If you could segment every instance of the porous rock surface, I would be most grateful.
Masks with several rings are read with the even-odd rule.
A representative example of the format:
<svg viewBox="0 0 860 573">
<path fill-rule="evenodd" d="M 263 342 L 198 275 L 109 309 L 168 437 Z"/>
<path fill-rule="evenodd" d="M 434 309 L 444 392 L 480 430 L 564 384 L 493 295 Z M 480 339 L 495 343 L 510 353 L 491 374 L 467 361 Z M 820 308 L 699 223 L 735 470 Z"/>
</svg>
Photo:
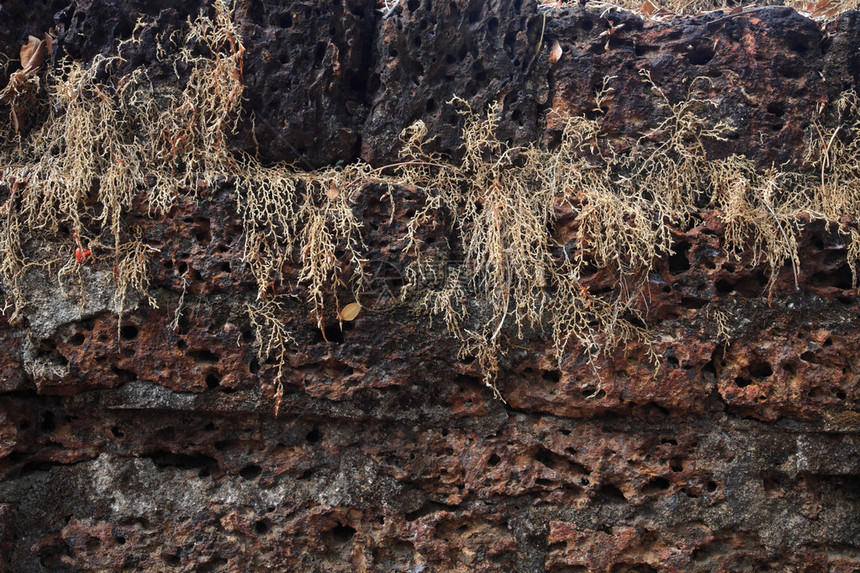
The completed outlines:
<svg viewBox="0 0 860 573">
<path fill-rule="evenodd" d="M 441 328 L 387 297 L 380 281 L 376 302 L 341 331 L 335 321 L 322 333 L 299 302 L 289 320 L 298 342 L 290 351 L 279 415 L 274 415 L 276 364 L 258 360 L 245 305 L 256 297 L 256 284 L 242 262 L 242 230 L 233 189 L 225 182 L 178 204 L 167 216 L 151 218 L 142 204 L 135 216 L 154 252 L 149 263 L 158 309 L 139 302 L 120 322 L 110 303 L 110 269 L 83 266 L 86 307 L 73 305 L 36 270 L 27 279 L 35 302 L 22 323 L 0 325 L 0 570 L 307 571 L 855 571 L 860 565 L 860 316 L 842 239 L 823 223 L 808 224 L 801 237 L 798 290 L 787 267 L 768 298 L 766 272 L 730 258 L 722 248 L 724 226 L 707 210 L 676 236 L 676 254 L 658 262 L 650 278 L 646 313 L 660 363 L 656 372 L 642 344 L 633 342 L 591 367 L 576 350 L 558 367 L 549 342 L 535 337 L 509 350 L 497 386 L 507 402 L 494 399 L 473 361 L 456 359 L 458 346 Z M 420 118 L 426 122 L 440 152 L 456 154 L 461 119 L 447 103 L 455 93 L 479 109 L 501 101 L 500 135 L 519 144 L 557 137 L 548 110 L 594 114 L 594 93 L 611 77 L 603 129 L 621 143 L 661 121 L 654 93 L 638 72 L 645 68 L 673 102 L 685 96 L 694 77 L 704 76 L 718 116 L 734 128 L 728 141 L 711 143 L 709 154 L 747 153 L 763 167 L 799 161 L 812 110 L 857 84 L 860 65 L 858 13 L 847 13 L 822 26 L 786 8 L 648 22 L 634 15 L 576 7 L 542 13 L 531 0 L 405 0 L 385 19 L 370 0 L 245 0 L 237 8 L 245 45 L 246 114 L 257 121 L 243 123 L 235 147 L 313 167 L 363 159 L 377 165 L 396 159 L 399 130 Z M 109 54 L 142 14 L 154 22 L 128 61 L 168 78 L 154 58 L 156 33 L 180 27 L 203 3 L 88 0 L 34 3 L 12 0 L 1 4 L 0 47 L 12 54 L 27 36 L 57 28 L 56 58 Z M 416 189 L 395 190 L 393 218 L 386 190 L 370 187 L 356 205 L 372 265 L 401 270 L 406 220 L 422 202 Z M 727 334 L 714 331 L 709 308 L 728 316 Z M 557 40 L 564 55 L 552 64 L 548 49 Z M 590 284 L 607 280 L 598 269 Z"/>
</svg>

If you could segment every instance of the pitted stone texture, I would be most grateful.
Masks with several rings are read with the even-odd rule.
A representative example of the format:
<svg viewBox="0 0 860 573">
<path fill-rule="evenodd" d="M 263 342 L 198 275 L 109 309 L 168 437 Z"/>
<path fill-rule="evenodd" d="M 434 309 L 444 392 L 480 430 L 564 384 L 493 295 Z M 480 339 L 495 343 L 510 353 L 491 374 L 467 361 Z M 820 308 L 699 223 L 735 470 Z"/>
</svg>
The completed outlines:
<svg viewBox="0 0 860 573">
<path fill-rule="evenodd" d="M 98 54 L 106 56 L 116 55 L 118 41 L 129 39 L 139 20 L 157 19 L 161 31 L 180 31 L 186 24 L 187 18 L 195 16 L 206 3 L 201 0 L 178 3 L 162 0 L 78 0 L 74 2 L 64 2 L 65 6 L 55 14 L 56 29 L 58 33 L 57 52 L 60 56 L 67 55 L 75 59 L 90 60 Z M 122 54 L 132 59 L 134 65 L 140 65 L 146 60 L 150 65 L 155 63 L 155 31 L 151 25 L 147 37 L 150 44 Z M 170 41 L 166 36 L 161 41 Z"/>
<path fill-rule="evenodd" d="M 715 570 L 798 569 L 848 571 L 860 567 L 857 353 L 860 319 L 844 238 L 821 223 L 807 224 L 799 237 L 798 290 L 790 266 L 778 270 L 773 291 L 766 291 L 770 271 L 726 254 L 720 214 L 704 210 L 673 232 L 675 255 L 658 260 L 633 304 L 652 333 L 588 363 L 576 345 L 559 361 L 552 344 L 535 333 L 509 347 L 496 385 L 507 402 L 494 399 L 474 360 L 458 357 L 459 343 L 397 297 L 410 256 L 404 250 L 409 219 L 426 201 L 420 189 L 369 186 L 354 196 L 372 281 L 359 295 L 363 308 L 355 321 L 339 325 L 330 299 L 320 332 L 301 288 L 288 287 L 285 322 L 295 337 L 281 379 L 275 360 L 259 360 L 247 310 L 259 293 L 246 264 L 238 194 L 227 179 L 178 201 L 165 216 L 149 216 L 143 189 L 128 220 L 154 249 L 147 260 L 156 307 L 130 304 L 120 320 L 112 303 L 112 261 L 94 256 L 62 294 L 35 276 L 24 285 L 34 306 L 0 322 L 0 569 L 17 571 L 142 570 L 446 571 Z M 558 125 L 542 114 L 551 109 L 597 118 L 620 151 L 665 118 L 652 110 L 659 98 L 638 72 L 647 69 L 673 102 L 686 97 L 691 83 L 715 104 L 707 118 L 733 125 L 730 141 L 707 143 L 713 157 L 745 151 L 764 167 L 803 157 L 804 131 L 820 103 L 827 105 L 858 79 L 855 12 L 823 27 L 780 8 L 652 23 L 621 13 L 568 8 L 539 13 L 535 2 L 405 0 L 385 19 L 371 2 L 238 2 L 246 52 L 247 120 L 233 142 L 240 148 L 311 167 L 361 157 L 378 165 L 396 158 L 399 131 L 418 118 L 427 121 L 437 151 L 456 157 L 462 120 L 446 102 L 460 94 L 479 113 L 498 100 L 501 137 L 521 144 L 553 138 Z M 109 54 L 142 10 L 154 18 L 122 66 L 147 66 L 154 83 L 178 81 L 155 57 L 157 38 L 182 29 L 200 5 L 85 0 L 58 15 L 58 51 L 83 56 Z M 436 228 L 421 229 L 419 238 L 445 259 L 454 243 L 441 213 Z M 554 238 L 565 245 L 576 233 L 575 213 L 559 205 Z M 611 269 L 594 269 L 583 282 L 595 294 L 618 287 Z M 0 41 L 14 48 L 26 31 L 44 28 L 43 13 L 12 34 L 0 18 Z M 594 111 L 593 92 L 613 75 L 604 113 Z M 284 285 L 296 285 L 299 252 L 283 267 Z M 556 40 L 564 52 L 553 66 L 547 51 Z M 4 1 L 8 13 L 30 14 L 26 8 Z"/>
<path fill-rule="evenodd" d="M 522 144 L 540 137 L 540 114 L 548 105 L 549 87 L 544 59 L 537 55 L 544 22 L 533 0 L 502 1 L 458 0 L 450 2 L 434 2 L 427 0 L 404 1 L 388 18 L 381 20 L 374 55 L 375 66 L 369 78 L 370 112 L 364 127 L 361 158 L 373 164 L 396 160 L 400 132 L 415 121 L 423 119 L 434 139 L 431 147 L 449 153 L 459 149 L 463 106 L 451 103 L 453 95 L 463 99 L 476 111 L 483 112 L 490 103 L 497 102 L 500 106 L 499 136 Z"/>
<path fill-rule="evenodd" d="M 841 54 L 828 54 L 822 46 L 823 35 L 816 23 L 787 8 L 774 7 L 730 17 L 718 12 L 680 21 L 650 22 L 625 13 L 608 10 L 601 14 L 580 9 L 569 10 L 563 17 L 548 18 L 549 42 L 557 37 L 564 54 L 553 71 L 553 110 L 573 115 L 587 114 L 598 118 L 608 135 L 620 138 L 642 135 L 668 116 L 669 109 L 660 109 L 662 95 L 655 93 L 642 74 L 647 72 L 670 102 L 682 101 L 691 94 L 713 102 L 708 114 L 713 121 L 722 120 L 732 128 L 727 142 L 706 141 L 710 153 L 720 157 L 739 152 L 750 155 L 762 165 L 796 160 L 814 109 L 821 99 L 836 98 L 842 90 L 840 78 L 819 76 L 831 58 L 838 59 Z M 595 94 L 605 87 L 610 89 L 600 107 L 607 113 L 598 115 Z"/>
<path fill-rule="evenodd" d="M 451 423 L 441 412 L 396 423 L 353 418 L 347 406 L 330 406 L 314 424 L 290 414 L 281 419 L 203 409 L 201 403 L 187 412 L 104 408 L 98 420 L 79 417 L 94 405 L 65 398 L 63 414 L 56 404 L 31 404 L 31 409 L 57 412 L 51 434 L 68 449 L 75 435 L 103 445 L 72 464 L 46 457 L 38 464 L 5 459 L 0 465 L 7 478 L 0 483 L 0 518 L 11 515 L 20 536 L 8 554 L 15 570 L 141 567 L 153 569 L 249 566 L 317 570 L 406 570 L 420 564 L 437 569 L 564 571 L 566 566 L 605 571 L 620 567 L 652 567 L 659 570 L 692 571 L 808 565 L 837 571 L 858 564 L 860 557 L 848 540 L 840 551 L 828 551 L 834 539 L 857 539 L 856 441 L 805 428 L 774 434 L 771 424 L 720 417 L 713 422 L 566 421 L 499 411 L 492 416 Z"/>
<path fill-rule="evenodd" d="M 324 0 L 279 1 L 242 2 L 239 14 L 242 35 L 248 50 L 244 65 L 247 111 L 253 115 L 253 127 L 246 121 L 238 142 L 251 152 L 257 152 L 265 159 L 299 162 L 301 168 L 313 168 L 341 161 L 351 162 L 356 159 L 360 145 L 362 121 L 367 114 L 367 84 L 370 76 L 372 43 L 375 32 L 375 3 L 371 0 L 348 0 L 334 3 Z"/>
</svg>

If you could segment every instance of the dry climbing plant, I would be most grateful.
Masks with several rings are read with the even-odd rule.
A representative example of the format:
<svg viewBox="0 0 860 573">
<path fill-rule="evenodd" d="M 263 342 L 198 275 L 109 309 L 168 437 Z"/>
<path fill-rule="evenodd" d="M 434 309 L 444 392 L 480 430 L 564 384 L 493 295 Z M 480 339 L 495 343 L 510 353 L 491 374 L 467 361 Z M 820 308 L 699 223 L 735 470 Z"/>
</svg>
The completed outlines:
<svg viewBox="0 0 860 573">
<path fill-rule="evenodd" d="M 177 193 L 195 194 L 199 185 L 213 186 L 217 178 L 237 171 L 238 165 L 225 140 L 236 127 L 240 117 L 243 89 L 243 67 L 244 47 L 234 19 L 231 5 L 226 0 L 217 0 L 213 3 L 214 17 L 210 18 L 202 14 L 191 24 L 188 34 L 180 40 L 170 39 L 179 45 L 178 53 L 164 56 L 174 61 L 174 69 L 179 64 L 190 70 L 181 91 L 167 95 L 168 104 L 159 110 L 156 120 L 157 131 L 151 137 L 154 146 L 152 160 L 159 168 L 153 172 L 156 177 L 149 207 L 157 212 L 167 213 Z"/>
<path fill-rule="evenodd" d="M 673 104 L 644 71 L 642 80 L 651 88 L 663 120 L 622 155 L 602 146 L 598 122 L 575 116 L 555 122 L 564 126 L 560 145 L 550 151 L 536 146 L 510 148 L 494 137 L 498 111 L 494 106 L 483 119 L 465 107 L 463 160 L 457 165 L 446 164 L 440 156 L 424 152 L 429 136 L 421 121 L 403 132 L 404 150 L 398 183 L 420 186 L 427 191 L 426 208 L 417 212 L 410 224 L 410 248 L 417 253 L 408 274 L 412 285 L 434 284 L 436 261 L 423 259 L 416 231 L 435 219 L 439 209 L 452 214 L 452 235 L 459 238 L 452 250 L 464 263 L 437 288 L 420 294 L 420 307 L 443 317 L 450 331 L 463 341 L 463 351 L 478 357 L 490 384 L 498 370 L 504 334 L 519 340 L 529 330 L 551 329 L 559 361 L 572 341 L 580 344 L 590 361 L 631 339 L 649 342 L 635 301 L 644 295 L 647 277 L 658 257 L 674 254 L 671 229 L 690 225 L 695 214 L 705 208 L 718 211 L 726 225 L 725 244 L 729 254 L 770 268 L 769 294 L 786 265 L 790 268 L 797 285 L 800 264 L 797 239 L 804 221 L 814 217 L 837 222 L 858 211 L 856 145 L 860 138 L 856 96 L 849 94 L 839 102 L 840 122 L 852 133 L 844 141 L 833 134 L 821 135 L 820 153 L 813 153 L 813 164 L 821 168 L 820 184 L 808 175 L 770 170 L 758 173 L 749 159 L 737 155 L 718 161 L 706 158 L 705 141 L 724 139 L 731 130 L 725 123 L 707 120 L 707 110 L 715 104 L 700 95 L 709 79 L 693 79 L 686 99 Z M 556 244 L 550 232 L 554 205 L 566 205 L 576 214 L 575 237 L 565 245 Z M 593 267 L 610 269 L 618 279 L 615 292 L 596 296 L 583 285 L 583 277 Z M 847 252 L 853 268 L 858 257 L 857 231 L 854 225 L 840 225 L 840 232 L 852 240 Z M 462 274 L 470 275 L 471 296 L 464 296 Z M 597 110 L 608 89 L 605 84 L 597 97 Z"/>
<path fill-rule="evenodd" d="M 132 137 L 138 127 L 134 121 L 138 95 L 135 74 L 128 76 L 108 93 L 94 78 L 100 69 L 111 66 L 116 58 L 97 57 L 87 70 L 77 63 L 66 62 L 56 72 L 51 86 L 52 104 L 46 121 L 25 139 L 21 138 L 4 150 L 2 179 L 12 191 L 4 207 L 7 229 L 24 227 L 29 233 L 4 232 L 7 252 L 22 253 L 22 241 L 34 233 L 53 236 L 66 229 L 81 250 L 98 246 L 114 253 L 116 267 L 129 270 L 129 274 L 117 273 L 118 291 L 126 292 L 130 284 L 141 285 L 139 275 L 145 272 L 145 260 L 130 264 L 121 258 L 126 250 L 120 249 L 123 213 L 129 209 L 139 187 L 143 184 L 144 148 Z M 23 269 L 35 262 L 21 256 L 12 258 L 0 270 L 17 307 L 26 304 L 20 286 Z M 44 264 L 72 260 L 73 246 L 65 254 L 54 253 L 45 257 Z M 92 207 L 94 189 L 97 208 Z M 124 297 L 119 302 L 121 311 Z"/>
<path fill-rule="evenodd" d="M 828 129 L 817 120 L 813 125 L 808 140 L 807 158 L 814 168 L 817 176 L 812 185 L 812 203 L 815 217 L 836 223 L 838 231 L 847 241 L 848 260 L 854 286 L 856 287 L 858 274 L 857 265 L 860 260 L 860 232 L 858 226 L 860 199 L 860 117 L 860 98 L 853 89 L 842 94 L 836 102 L 836 128 Z"/>
<path fill-rule="evenodd" d="M 97 57 L 87 68 L 76 62 L 65 62 L 53 73 L 50 84 L 51 108 L 46 120 L 26 138 L 14 138 L 4 131 L 2 179 L 10 190 L 0 242 L 7 254 L 0 269 L 16 310 L 27 305 L 21 283 L 26 269 L 37 262 L 25 254 L 24 238 L 36 232 L 55 237 L 63 229 L 69 230 L 75 242 L 43 264 L 60 264 L 62 276 L 74 277 L 74 248 L 101 258 L 113 258 L 116 306 L 121 314 L 131 292 L 148 292 L 147 256 L 150 250 L 137 232 L 123 221 L 140 190 L 149 189 L 148 203 L 151 213 L 168 213 L 179 195 L 196 196 L 198 190 L 228 179 L 236 186 L 245 234 L 245 259 L 259 284 L 258 304 L 248 310 L 263 354 L 282 362 L 286 346 L 293 341 L 283 322 L 282 301 L 275 295 L 284 280 L 283 268 L 297 259 L 302 263 L 297 282 L 306 288 L 315 322 L 323 329 L 328 291 L 337 293 L 338 287 L 349 286 L 356 290 L 362 276 L 360 224 L 350 207 L 369 170 L 361 165 L 309 174 L 281 165 L 264 167 L 253 157 L 230 153 L 225 141 L 239 120 L 243 88 L 242 65 L 244 50 L 228 1 L 215 0 L 210 16 L 203 13 L 190 23 L 187 33 L 158 38 L 159 57 L 173 66 L 181 87 L 153 89 L 145 73 L 139 69 L 113 82 L 97 82 L 123 62 L 122 53 L 140 43 L 146 23 L 140 21 L 131 38 L 120 44 L 118 57 Z M 162 49 L 165 44 L 179 47 L 174 54 Z M 353 284 L 344 285 L 341 276 L 352 275 Z M 341 304 L 334 296 L 335 313 Z"/>
<path fill-rule="evenodd" d="M 498 122 L 498 106 L 492 106 L 485 117 L 478 116 L 462 100 L 456 99 L 451 103 L 462 107 L 464 119 L 464 144 L 462 161 L 456 167 L 443 165 L 440 158 L 422 153 L 426 128 L 420 123 L 404 133 L 405 148 L 399 172 L 402 182 L 426 188 L 430 195 L 427 208 L 418 213 L 411 225 L 411 248 L 417 248 L 414 231 L 430 217 L 432 209 L 442 208 L 453 214 L 454 232 L 461 240 L 455 251 L 463 259 L 463 268 L 456 269 L 457 279 L 437 292 L 425 293 L 422 305 L 444 315 L 450 331 L 463 337 L 466 351 L 477 355 L 484 370 L 492 380 L 497 372 L 504 326 L 510 320 L 516 327 L 518 336 L 541 323 L 548 300 L 547 284 L 553 278 L 554 266 L 546 231 L 551 220 L 551 207 L 555 190 L 538 184 L 538 170 L 535 161 L 540 159 L 533 148 L 510 148 L 496 138 L 495 129 Z M 468 275 L 475 297 L 463 300 L 456 287 L 463 275 Z M 415 278 L 425 277 L 427 273 L 419 264 L 410 271 Z"/>
<path fill-rule="evenodd" d="M 641 290 L 641 282 L 657 256 L 672 252 L 671 225 L 686 222 L 699 196 L 705 165 L 703 139 L 719 137 L 726 128 L 721 123 L 710 127 L 694 110 L 705 102 L 692 97 L 674 106 L 658 91 L 668 117 L 650 135 L 656 145 L 641 140 L 627 156 L 599 151 L 597 122 L 582 118 L 564 118 L 561 144 L 552 151 L 537 146 L 509 147 L 497 139 L 498 108 L 492 106 L 485 117 L 478 117 L 461 99 L 452 101 L 463 108 L 464 122 L 462 160 L 458 166 L 445 165 L 440 157 L 424 152 L 428 133 L 421 122 L 404 131 L 403 164 L 399 167 L 400 183 L 420 186 L 428 191 L 427 207 L 416 214 L 410 226 L 412 248 L 419 252 L 410 274 L 415 285 L 427 275 L 414 232 L 443 208 L 453 215 L 453 232 L 460 240 L 454 251 L 464 260 L 460 272 L 469 274 L 474 297 L 466 298 L 451 284 L 422 295 L 421 306 L 444 316 L 450 331 L 462 339 L 465 351 L 477 356 L 491 385 L 499 367 L 499 359 L 508 325 L 516 332 L 515 338 L 522 339 L 525 333 L 550 327 L 560 362 L 571 340 L 581 343 L 592 359 L 624 342 L 644 333 L 629 317 L 637 315 L 632 303 Z M 581 282 L 587 266 L 612 267 L 622 287 L 610 296 L 593 296 Z M 577 234 L 572 246 L 556 244 L 551 233 L 554 205 L 566 204 L 577 213 Z"/>
</svg>

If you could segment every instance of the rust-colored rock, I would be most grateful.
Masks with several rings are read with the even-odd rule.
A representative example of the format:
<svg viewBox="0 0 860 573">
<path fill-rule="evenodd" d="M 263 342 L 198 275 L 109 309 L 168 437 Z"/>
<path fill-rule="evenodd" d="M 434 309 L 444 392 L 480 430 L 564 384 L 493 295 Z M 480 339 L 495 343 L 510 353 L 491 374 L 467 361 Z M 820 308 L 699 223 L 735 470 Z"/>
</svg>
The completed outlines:
<svg viewBox="0 0 860 573">
<path fill-rule="evenodd" d="M 808 223 L 799 237 L 798 288 L 790 267 L 779 269 L 770 293 L 768 270 L 727 254 L 721 216 L 704 205 L 687 228 L 674 229 L 675 254 L 657 261 L 635 306 L 652 333 L 588 363 L 576 347 L 558 361 L 553 344 L 534 332 L 507 349 L 497 383 L 503 402 L 484 384 L 476 361 L 458 358 L 459 343 L 396 297 L 409 256 L 403 253 L 409 218 L 424 202 L 416 188 L 367 186 L 353 207 L 362 227 L 371 279 L 356 320 L 340 325 L 331 312 L 320 331 L 300 288 L 284 305 L 296 343 L 288 349 L 277 416 L 277 361 L 259 359 L 246 305 L 258 297 L 257 285 L 242 259 L 245 246 L 236 188 L 223 179 L 157 217 L 148 213 L 143 189 L 128 220 L 152 248 L 148 262 L 155 307 L 132 295 L 119 317 L 111 261 L 95 256 L 59 289 L 41 268 L 28 269 L 21 281 L 30 303 L 14 323 L 0 319 L 0 569 L 14 571 L 142 570 L 429 571 L 724 571 L 765 570 L 852 571 L 860 566 L 860 385 L 860 313 L 843 237 L 822 223 Z M 236 148 L 313 167 L 361 158 L 377 166 L 396 158 L 399 132 L 417 118 L 426 121 L 438 152 L 457 155 L 461 120 L 447 101 L 459 94 L 477 110 L 500 101 L 499 134 L 514 143 L 553 142 L 559 128 L 549 111 L 596 116 L 594 94 L 609 77 L 603 128 L 620 150 L 662 121 L 658 97 L 639 72 L 645 69 L 672 102 L 685 97 L 691 83 L 715 104 L 712 118 L 733 126 L 729 140 L 707 142 L 712 157 L 747 152 L 762 168 L 801 160 L 812 112 L 858 82 L 857 12 L 823 24 L 778 7 L 729 16 L 719 13 L 654 22 L 616 11 L 571 7 L 543 12 L 531 1 L 403 0 L 387 19 L 368 1 L 237 2 L 247 52 L 244 66 L 247 116 L 232 143 Z M 154 82 L 177 81 L 156 57 L 156 38 L 180 26 L 202 3 L 90 0 L 56 5 L 56 57 L 109 54 L 142 13 L 153 19 L 120 66 L 146 66 Z M 0 11 L 0 49 L 52 24 L 45 9 L 7 1 Z M 563 242 L 575 233 L 573 212 L 558 206 L 555 234 Z M 584 282 L 594 292 L 612 286 L 618 277 L 597 268 Z M 421 230 L 421 239 L 445 250 L 441 227 Z M 283 283 L 295 284 L 299 268 L 287 265 Z M 548 48 L 558 41 L 563 55 L 551 63 Z"/>
</svg>

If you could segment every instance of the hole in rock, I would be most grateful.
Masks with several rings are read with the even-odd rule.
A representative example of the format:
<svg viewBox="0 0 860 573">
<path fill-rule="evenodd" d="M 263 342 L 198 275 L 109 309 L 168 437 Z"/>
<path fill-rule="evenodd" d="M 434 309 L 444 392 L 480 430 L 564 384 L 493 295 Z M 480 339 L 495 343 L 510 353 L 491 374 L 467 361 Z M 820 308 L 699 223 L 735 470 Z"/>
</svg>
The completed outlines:
<svg viewBox="0 0 860 573">
<path fill-rule="evenodd" d="M 514 50 L 514 46 L 516 41 L 516 32 L 512 30 L 505 34 L 503 41 L 504 48 L 507 52 L 512 54 Z"/>
<path fill-rule="evenodd" d="M 305 437 L 306 441 L 310 444 L 315 444 L 319 442 L 321 438 L 321 435 L 318 428 L 314 427 Z"/>
<path fill-rule="evenodd" d="M 809 50 L 810 45 L 806 38 L 793 37 L 789 42 L 789 49 L 794 52 L 802 54 Z"/>
<path fill-rule="evenodd" d="M 199 362 L 212 363 L 217 363 L 219 360 L 219 356 L 208 350 L 198 350 L 189 352 L 189 356 L 193 359 Z"/>
<path fill-rule="evenodd" d="M 202 455 L 179 454 L 163 451 L 153 453 L 149 456 L 158 467 L 175 467 L 181 469 L 196 469 L 212 467 L 217 465 L 216 459 L 208 456 Z"/>
<path fill-rule="evenodd" d="M 483 4 L 482 2 L 471 3 L 466 13 L 468 24 L 475 24 L 479 19 L 481 15 L 481 11 Z"/>
<path fill-rule="evenodd" d="M 325 337 L 319 329 L 315 329 L 315 334 L 314 338 L 316 343 L 328 341 L 329 343 L 338 344 L 342 344 L 345 339 L 345 334 L 353 328 L 353 323 L 343 323 L 342 329 L 340 324 L 336 322 L 325 325 L 324 331 Z"/>
<path fill-rule="evenodd" d="M 192 233 L 196 241 L 206 244 L 211 243 L 211 225 L 209 219 L 204 218 L 195 219 L 195 226 Z"/>
<path fill-rule="evenodd" d="M 327 50 L 328 45 L 324 42 L 320 42 L 317 46 L 314 53 L 314 58 L 317 63 L 322 62 Z"/>
<path fill-rule="evenodd" d="M 687 53 L 686 58 L 688 63 L 698 66 L 707 64 L 708 62 L 712 60 L 715 54 L 714 50 L 708 45 L 695 46 L 694 48 Z"/>
<path fill-rule="evenodd" d="M 762 476 L 763 486 L 766 493 L 777 493 L 782 490 L 783 480 L 781 475 L 775 472 L 767 472 Z"/>
<path fill-rule="evenodd" d="M 643 489 L 643 494 L 652 494 L 659 493 L 664 491 L 670 487 L 671 483 L 668 479 L 661 477 L 655 477 L 646 484 Z"/>
<path fill-rule="evenodd" d="M 751 376 L 759 378 L 765 378 L 770 376 L 773 374 L 773 370 L 768 362 L 761 360 L 753 360 L 748 367 L 748 371 Z"/>
<path fill-rule="evenodd" d="M 776 116 L 781 118 L 785 111 L 783 102 L 771 102 L 766 108 L 768 113 Z"/>
<path fill-rule="evenodd" d="M 115 367 L 111 367 L 112 372 L 118 377 L 121 383 L 124 383 L 136 380 L 137 378 L 136 374 L 132 371 Z"/>
<path fill-rule="evenodd" d="M 828 273 L 824 272 L 815 273 L 808 281 L 814 286 L 825 287 L 830 286 L 845 290 L 852 288 L 852 276 L 850 266 L 845 264 Z"/>
<path fill-rule="evenodd" d="M 217 388 L 220 384 L 220 377 L 215 373 L 210 373 L 205 376 L 205 381 L 207 388 L 212 389 Z"/>
<path fill-rule="evenodd" d="M 542 378 L 548 382 L 557 383 L 560 381 L 560 371 L 554 370 L 549 371 L 543 371 Z"/>
<path fill-rule="evenodd" d="M 619 488 L 611 484 L 603 484 L 598 491 L 598 496 L 611 503 L 622 503 L 626 504 L 627 500 Z"/>
<path fill-rule="evenodd" d="M 349 526 L 342 525 L 338 525 L 333 528 L 331 532 L 333 538 L 336 543 L 343 544 L 349 542 L 352 538 L 356 531 L 355 529 Z"/>
<path fill-rule="evenodd" d="M 690 243 L 684 241 L 674 247 L 675 254 L 674 254 L 669 257 L 669 270 L 674 276 L 690 269 L 690 263 L 688 259 L 688 254 L 690 247 Z"/>
<path fill-rule="evenodd" d="M 634 52 L 637 57 L 642 57 L 650 53 L 659 49 L 659 48 L 652 45 L 642 44 L 637 44 L 634 48 Z"/>
<path fill-rule="evenodd" d="M 261 475 L 262 469 L 259 465 L 255 464 L 249 464 L 244 467 L 240 470 L 239 474 L 243 479 L 248 480 L 252 480 Z"/>
<path fill-rule="evenodd" d="M 716 282 L 715 286 L 718 293 L 723 295 L 728 294 L 734 291 L 735 289 L 733 284 L 729 282 L 724 279 L 721 279 Z"/>
<path fill-rule="evenodd" d="M 41 426 L 41 430 L 44 432 L 53 432 L 56 428 L 55 418 L 52 412 L 46 411 L 43 415 Z"/>
</svg>

